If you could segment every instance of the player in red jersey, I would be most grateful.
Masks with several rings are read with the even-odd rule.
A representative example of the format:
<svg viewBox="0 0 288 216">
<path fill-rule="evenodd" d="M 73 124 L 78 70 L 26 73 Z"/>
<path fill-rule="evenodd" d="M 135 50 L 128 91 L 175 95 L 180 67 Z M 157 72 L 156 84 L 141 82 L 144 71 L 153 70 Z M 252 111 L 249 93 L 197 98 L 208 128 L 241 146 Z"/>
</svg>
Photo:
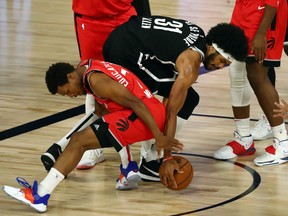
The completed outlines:
<svg viewBox="0 0 288 216">
<path fill-rule="evenodd" d="M 143 83 L 136 76 L 126 69 L 118 65 L 96 60 L 91 60 L 81 63 L 76 69 L 71 65 L 67 63 L 58 63 L 51 65 L 46 73 L 46 83 L 49 90 L 52 94 L 57 94 L 68 96 L 72 98 L 88 93 L 92 94 L 97 102 L 96 115 L 103 116 L 81 131 L 75 132 L 72 136 L 67 146 L 47 175 L 43 181 L 39 184 L 35 181 L 32 187 L 24 178 L 17 178 L 18 182 L 25 188 L 21 189 L 8 186 L 4 186 L 3 189 L 7 194 L 18 200 L 27 204 L 39 212 L 45 212 L 50 195 L 56 187 L 75 167 L 81 158 L 85 150 L 109 147 L 114 147 L 119 154 L 124 147 L 139 141 L 155 138 L 157 147 L 172 150 L 177 150 L 182 149 L 183 145 L 177 140 L 162 134 L 166 117 L 165 106 L 157 99 L 153 95 Z M 133 165 L 129 168 L 125 169 L 121 167 L 121 174 L 126 175 L 133 171 Z"/>
<path fill-rule="evenodd" d="M 266 148 L 265 154 L 255 159 L 254 163 L 259 166 L 275 164 L 280 164 L 288 161 L 287 157 L 288 145 L 288 138 L 284 123 L 282 118 L 274 118 L 273 115 L 274 102 L 279 102 L 279 97 L 275 88 L 271 83 L 268 78 L 267 72 L 269 67 L 276 67 L 280 66 L 280 61 L 282 53 L 284 37 L 287 24 L 287 4 L 286 0 L 269 0 L 265 1 L 259 0 L 237 0 L 234 9 L 231 23 L 243 29 L 249 41 L 249 53 L 246 62 L 247 77 L 260 105 L 266 116 L 272 128 L 274 136 L 274 144 Z M 249 120 L 249 102 L 248 105 L 241 106 L 233 108 L 237 131 L 235 133 L 235 139 L 219 150 L 213 156 L 218 159 L 228 159 L 236 157 L 238 155 L 249 155 L 255 153 L 254 143 L 250 133 Z"/>
<path fill-rule="evenodd" d="M 136 10 L 139 15 L 151 15 L 149 1 L 147 0 L 88 0 L 84 1 L 78 0 L 72 0 L 72 9 L 74 13 L 74 23 L 80 58 L 81 60 L 90 59 L 94 59 L 92 58 L 103 60 L 102 49 L 104 42 L 112 30 L 121 24 L 129 20 L 132 15 L 136 15 Z M 41 156 L 41 160 L 47 171 L 52 167 L 58 157 L 67 145 L 72 133 L 80 129 L 83 129 L 88 124 L 94 121 L 98 118 L 94 112 L 94 108 L 95 104 L 94 99 L 90 94 L 86 94 L 85 109 L 86 114 L 65 136 L 48 148 L 46 152 Z M 104 161 L 103 149 L 96 149 L 85 152 L 82 158 L 76 168 L 79 169 L 88 169 L 103 161 Z"/>
</svg>

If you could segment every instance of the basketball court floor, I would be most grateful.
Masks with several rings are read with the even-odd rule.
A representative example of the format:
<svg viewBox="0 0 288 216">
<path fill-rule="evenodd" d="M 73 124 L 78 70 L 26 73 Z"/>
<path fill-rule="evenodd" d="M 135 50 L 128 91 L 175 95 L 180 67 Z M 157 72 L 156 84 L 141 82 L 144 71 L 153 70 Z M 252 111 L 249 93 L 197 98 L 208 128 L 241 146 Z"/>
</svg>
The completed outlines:
<svg viewBox="0 0 288 216">
<path fill-rule="evenodd" d="M 120 191 L 115 190 L 116 179 L 119 175 L 119 158 L 114 149 L 104 149 L 106 161 L 89 170 L 74 170 L 54 191 L 49 201 L 48 211 L 42 215 L 52 216 L 61 215 L 94 216 L 113 215 L 168 216 L 172 215 L 229 216 L 259 215 L 264 216 L 286 216 L 288 196 L 288 164 L 266 167 L 256 167 L 252 160 L 264 152 L 264 148 L 272 143 L 272 139 L 255 142 L 257 151 L 253 156 L 241 157 L 227 161 L 218 161 L 213 159 L 212 154 L 233 137 L 234 125 L 230 100 L 228 67 L 221 70 L 201 74 L 194 86 L 200 95 L 200 102 L 184 128 L 177 137 L 186 145 L 180 155 L 185 157 L 192 163 L 194 170 L 194 179 L 187 189 L 180 191 L 173 191 L 166 188 L 160 183 L 140 182 L 138 190 Z M 50 95 L 46 87 L 44 79 L 46 68 L 53 63 L 60 61 L 68 62 L 77 65 L 79 59 L 73 24 L 73 14 L 71 8 L 71 1 L 43 0 L 0 0 L 0 152 L 0 185 L 18 186 L 15 179 L 19 175 L 32 183 L 36 178 L 39 182 L 47 175 L 40 161 L 41 154 L 51 145 L 64 136 L 83 115 L 84 97 L 72 98 Z M 162 1 L 150 0 L 152 14 L 186 19 L 196 23 L 207 32 L 210 28 L 220 22 L 229 22 L 235 0 L 168 0 Z M 17 215 L 28 216 L 38 214 L 28 207 L 12 199 L 0 191 L 0 215 L 7 216 Z M 288 57 L 283 53 L 282 66 L 277 69 L 277 87 L 280 97 L 288 100 L 287 80 L 288 76 Z M 253 126 L 261 110 L 253 94 L 251 106 L 251 126 Z M 138 162 L 140 145 L 136 144 L 132 149 L 135 158 Z"/>
</svg>

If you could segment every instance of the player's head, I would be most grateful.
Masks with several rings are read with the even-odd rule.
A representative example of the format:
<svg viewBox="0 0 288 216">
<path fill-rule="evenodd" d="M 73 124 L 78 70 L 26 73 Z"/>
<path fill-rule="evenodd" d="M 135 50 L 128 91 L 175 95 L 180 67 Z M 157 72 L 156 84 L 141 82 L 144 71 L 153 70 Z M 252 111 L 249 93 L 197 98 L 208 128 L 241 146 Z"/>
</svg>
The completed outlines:
<svg viewBox="0 0 288 216">
<path fill-rule="evenodd" d="M 45 79 L 46 83 L 48 89 L 51 94 L 55 94 L 57 93 L 62 95 L 66 95 L 70 97 L 76 97 L 76 96 L 85 94 L 85 91 L 82 82 L 82 77 L 77 74 L 74 67 L 71 64 L 67 63 L 60 62 L 58 63 L 52 64 L 48 69 L 46 73 Z"/>
<path fill-rule="evenodd" d="M 239 61 L 243 61 L 246 59 L 248 52 L 248 41 L 244 33 L 240 28 L 228 23 L 220 23 L 209 30 L 206 37 L 206 41 L 208 52 L 204 61 L 204 65 L 206 69 L 218 69 L 225 64 L 230 64 L 234 59 Z"/>
</svg>

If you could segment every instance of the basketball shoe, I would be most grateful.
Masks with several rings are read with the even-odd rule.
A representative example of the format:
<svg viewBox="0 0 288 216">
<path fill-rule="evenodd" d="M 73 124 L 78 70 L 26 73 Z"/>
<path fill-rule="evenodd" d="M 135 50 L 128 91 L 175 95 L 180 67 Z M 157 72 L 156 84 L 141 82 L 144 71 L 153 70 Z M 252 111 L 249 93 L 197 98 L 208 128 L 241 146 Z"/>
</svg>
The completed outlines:
<svg viewBox="0 0 288 216">
<path fill-rule="evenodd" d="M 3 191 L 10 196 L 15 199 L 24 203 L 28 205 L 37 211 L 41 213 L 46 211 L 47 209 L 48 201 L 50 197 L 50 193 L 42 197 L 39 196 L 37 192 L 38 188 L 38 184 L 37 181 L 34 181 L 33 188 L 24 178 L 18 177 L 16 178 L 17 182 L 24 188 L 21 189 L 8 186 L 3 186 Z"/>
<path fill-rule="evenodd" d="M 85 151 L 80 161 L 76 167 L 76 169 L 82 170 L 85 169 L 89 169 L 93 167 L 98 163 L 103 162 L 105 159 L 103 153 L 103 149 L 91 149 L 93 150 L 89 150 Z"/>
<path fill-rule="evenodd" d="M 215 159 L 224 160 L 235 158 L 237 156 L 245 156 L 254 154 L 256 150 L 254 147 L 254 142 L 251 135 L 243 137 L 240 136 L 238 132 L 235 131 L 234 134 L 234 139 L 226 144 L 226 145 L 215 152 L 213 156 Z"/>
<path fill-rule="evenodd" d="M 54 143 L 51 147 L 49 147 L 45 153 L 41 155 L 41 160 L 46 170 L 46 171 L 50 171 L 50 170 L 53 166 L 56 161 L 62 152 L 61 148 L 58 144 Z"/>
<path fill-rule="evenodd" d="M 116 189 L 119 190 L 127 190 L 136 189 L 138 188 L 138 184 L 136 183 L 134 183 L 128 182 L 124 175 L 121 173 L 119 178 L 116 181 Z"/>
<path fill-rule="evenodd" d="M 278 139 L 274 138 L 273 141 L 273 145 L 271 145 L 265 148 L 265 152 L 263 155 L 256 158 L 254 160 L 255 165 L 259 166 L 272 165 L 276 165 L 288 162 L 288 138 L 287 140 L 279 141 Z"/>
<path fill-rule="evenodd" d="M 265 115 L 261 114 L 259 114 L 259 120 L 255 123 L 255 127 L 251 130 L 251 134 L 253 138 L 253 140 L 262 140 L 270 138 L 274 137 L 273 136 L 273 132 L 269 123 Z"/>
<path fill-rule="evenodd" d="M 147 162 L 146 161 L 143 157 L 141 157 L 140 166 L 140 170 L 139 170 L 141 178 L 143 181 L 147 181 L 160 182 L 159 171 L 161 165 L 163 160 L 163 158 L 156 160 L 154 160 Z"/>
<path fill-rule="evenodd" d="M 138 184 L 141 180 L 141 178 L 139 174 L 139 171 L 137 163 L 134 161 L 130 161 L 127 168 L 125 170 L 122 165 L 121 163 L 120 168 L 121 173 L 119 178 L 116 181 L 116 189 L 121 190 L 125 190 L 134 189 L 138 187 Z"/>
</svg>

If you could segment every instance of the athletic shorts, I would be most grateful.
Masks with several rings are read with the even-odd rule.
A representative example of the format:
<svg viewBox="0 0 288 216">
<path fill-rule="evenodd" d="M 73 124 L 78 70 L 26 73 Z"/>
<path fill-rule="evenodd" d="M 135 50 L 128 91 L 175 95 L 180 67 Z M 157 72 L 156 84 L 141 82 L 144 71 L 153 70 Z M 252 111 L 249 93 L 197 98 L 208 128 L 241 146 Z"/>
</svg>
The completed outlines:
<svg viewBox="0 0 288 216">
<path fill-rule="evenodd" d="M 108 114 L 98 119 L 90 125 L 92 129 L 97 137 L 102 148 L 109 147 L 113 146 L 116 150 L 118 152 L 125 146 L 141 141 L 152 139 L 154 137 L 152 133 L 148 127 L 137 116 L 133 111 L 129 110 L 122 110 L 124 111 L 119 111 Z M 145 103 L 148 107 L 158 126 L 161 132 L 163 131 L 165 122 L 166 114 L 165 106 L 157 99 L 153 97 L 152 103 Z"/>
<path fill-rule="evenodd" d="M 265 8 L 265 1 L 253 0 L 236 0 L 235 6 L 233 11 L 231 23 L 239 27 L 244 30 L 245 34 L 248 39 L 249 43 L 249 53 L 246 62 L 251 63 L 256 62 L 254 55 L 251 48 L 253 38 L 257 31 L 263 16 Z M 287 24 L 287 4 L 286 0 L 279 0 L 279 6 L 278 4 L 276 15 L 266 35 L 267 45 L 266 56 L 264 60 L 263 65 L 269 67 L 279 67 L 283 49 L 284 40 Z"/>
<path fill-rule="evenodd" d="M 131 7 L 127 12 L 118 16 L 109 17 L 101 18 L 92 18 L 85 16 L 80 15 L 75 13 L 74 18 L 75 29 L 77 40 L 80 57 L 81 61 L 89 59 L 94 58 L 101 60 L 104 60 L 102 53 L 102 48 L 104 43 L 111 31 L 112 31 L 118 26 L 128 21 L 131 16 L 136 14 L 135 8 Z"/>
</svg>

